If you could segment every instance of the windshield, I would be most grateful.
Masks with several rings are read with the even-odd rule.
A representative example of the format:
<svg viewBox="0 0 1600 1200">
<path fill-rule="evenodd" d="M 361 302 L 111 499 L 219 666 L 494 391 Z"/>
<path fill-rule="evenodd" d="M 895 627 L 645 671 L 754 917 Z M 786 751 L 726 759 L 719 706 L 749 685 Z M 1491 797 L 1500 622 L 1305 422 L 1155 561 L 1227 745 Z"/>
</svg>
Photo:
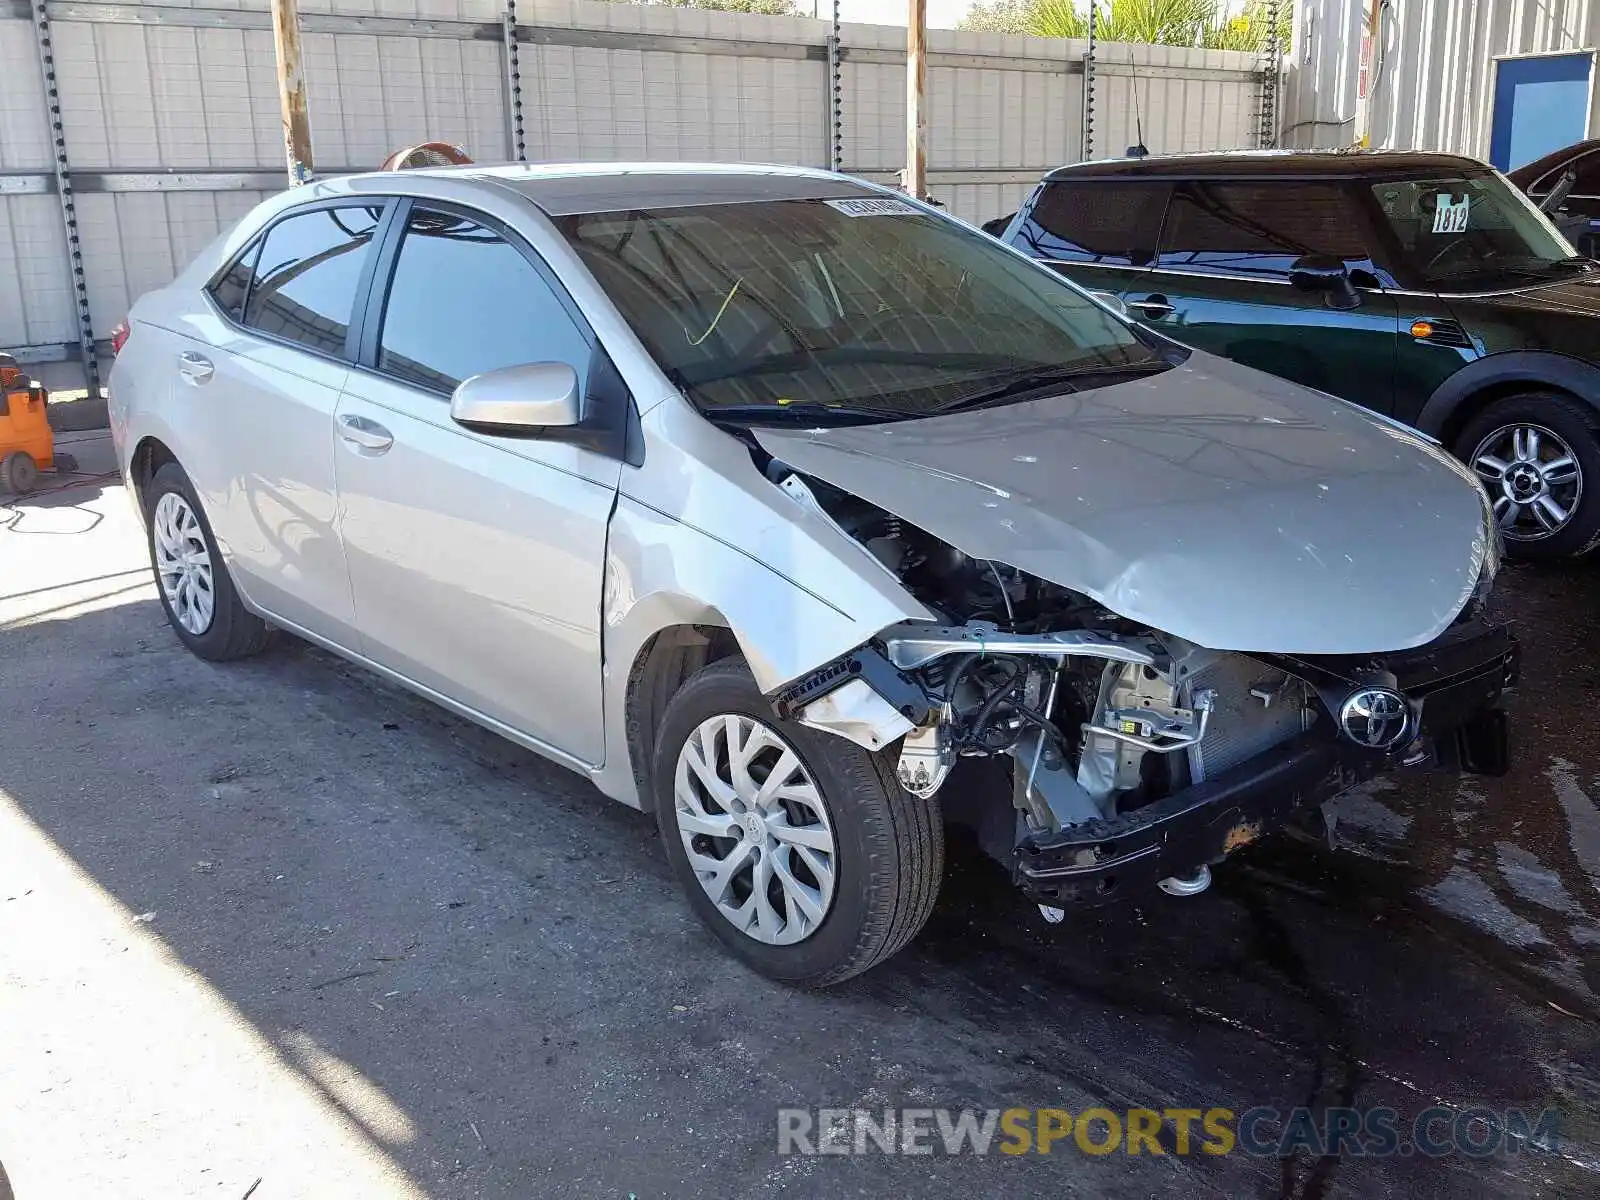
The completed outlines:
<svg viewBox="0 0 1600 1200">
<path fill-rule="evenodd" d="M 1011 402 L 1048 383 L 1065 390 L 1165 368 L 1168 364 L 1120 321 L 1063 283 L 961 224 L 888 197 L 833 200 L 785 200 L 575 215 L 560 219 L 560 227 L 667 375 L 706 413 L 754 420 L 790 418 L 883 419 L 918 416 L 971 404 Z"/>
<path fill-rule="evenodd" d="M 1561 278 L 1584 268 L 1575 250 L 1526 197 L 1498 174 L 1455 174 L 1374 184 L 1371 188 L 1409 263 L 1425 284 L 1447 292 L 1513 284 L 1527 278 Z"/>
</svg>

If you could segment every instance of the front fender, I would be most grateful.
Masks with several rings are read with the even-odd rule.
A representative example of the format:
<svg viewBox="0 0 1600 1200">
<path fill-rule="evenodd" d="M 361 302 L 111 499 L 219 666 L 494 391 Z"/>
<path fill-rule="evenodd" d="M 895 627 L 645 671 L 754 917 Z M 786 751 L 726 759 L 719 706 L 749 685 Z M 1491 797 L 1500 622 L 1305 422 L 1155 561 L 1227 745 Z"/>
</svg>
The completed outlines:
<svg viewBox="0 0 1600 1200">
<path fill-rule="evenodd" d="M 908 595 L 903 606 L 882 602 L 852 614 L 802 584 L 790 579 L 744 551 L 627 496 L 621 496 L 612 518 L 608 543 L 603 602 L 605 760 L 592 778 L 601 791 L 635 807 L 641 806 L 627 738 L 627 687 L 629 674 L 642 649 L 662 630 L 683 625 L 710 625 L 730 629 L 761 691 L 769 694 L 799 676 L 850 651 L 898 620 L 926 618 L 928 612 Z"/>
<path fill-rule="evenodd" d="M 1447 442 L 1459 424 L 1457 417 L 1465 403 L 1474 395 L 1486 389 L 1512 383 L 1553 386 L 1571 393 L 1600 411 L 1600 367 L 1580 359 L 1552 352 L 1527 350 L 1505 352 L 1481 358 L 1454 373 L 1439 386 L 1423 407 L 1415 423 L 1423 432 Z"/>
</svg>

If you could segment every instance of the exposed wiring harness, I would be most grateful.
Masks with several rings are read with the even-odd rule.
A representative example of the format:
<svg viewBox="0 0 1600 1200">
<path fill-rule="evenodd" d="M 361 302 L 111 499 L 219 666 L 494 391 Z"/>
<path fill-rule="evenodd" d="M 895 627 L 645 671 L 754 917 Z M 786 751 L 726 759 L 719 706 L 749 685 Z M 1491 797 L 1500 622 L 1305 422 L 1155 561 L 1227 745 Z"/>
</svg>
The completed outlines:
<svg viewBox="0 0 1600 1200">
<path fill-rule="evenodd" d="M 1009 728 L 993 721 L 1002 705 L 1009 705 L 1008 715 L 1014 714 L 1023 724 L 1037 727 L 1048 738 L 1061 741 L 1061 733 L 1048 716 L 1027 705 L 1021 695 L 1027 684 L 1030 668 L 1022 659 L 1012 656 L 989 656 L 981 654 L 966 657 L 950 675 L 945 693 L 953 719 L 951 746 L 958 753 L 966 749 L 990 753 L 1002 752 L 1015 744 L 1021 733 L 1021 728 Z M 969 715 L 956 709 L 954 703 L 958 690 L 981 664 L 991 665 L 1006 672 L 1006 678 L 1000 679 Z"/>
</svg>

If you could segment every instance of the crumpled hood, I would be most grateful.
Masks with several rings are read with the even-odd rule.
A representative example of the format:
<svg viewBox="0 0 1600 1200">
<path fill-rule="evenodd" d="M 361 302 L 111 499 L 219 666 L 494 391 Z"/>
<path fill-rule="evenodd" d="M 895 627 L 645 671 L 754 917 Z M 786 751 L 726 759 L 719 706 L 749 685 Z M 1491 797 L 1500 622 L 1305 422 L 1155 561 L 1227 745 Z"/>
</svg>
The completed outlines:
<svg viewBox="0 0 1600 1200">
<path fill-rule="evenodd" d="M 1421 436 L 1330 397 L 1197 352 L 1184 365 L 1156 376 L 1080 393 L 908 422 L 806 430 L 756 429 L 758 442 L 778 459 L 893 513 L 972 556 L 994 559 L 1090 596 L 1124 617 L 1214 649 L 1294 654 L 1368 653 L 1420 646 L 1442 633 L 1470 598 L 1491 547 L 1482 496 L 1465 469 Z"/>
</svg>

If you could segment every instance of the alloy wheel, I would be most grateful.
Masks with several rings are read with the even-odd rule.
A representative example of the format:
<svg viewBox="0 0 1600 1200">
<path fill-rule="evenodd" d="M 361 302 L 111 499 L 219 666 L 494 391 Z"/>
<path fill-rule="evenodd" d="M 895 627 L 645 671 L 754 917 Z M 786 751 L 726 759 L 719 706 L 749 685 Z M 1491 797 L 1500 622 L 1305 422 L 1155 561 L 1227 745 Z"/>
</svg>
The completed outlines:
<svg viewBox="0 0 1600 1200">
<path fill-rule="evenodd" d="M 196 636 L 204 634 L 211 626 L 215 610 L 215 598 L 213 570 L 203 531 L 196 513 L 186 499 L 178 492 L 165 492 L 157 502 L 152 521 L 154 556 L 162 590 L 173 616 L 185 631 Z"/>
<path fill-rule="evenodd" d="M 791 945 L 807 938 L 820 927 L 832 904 L 836 875 L 835 841 L 828 810 L 819 788 L 793 748 L 774 730 L 751 717 L 724 713 L 701 722 L 685 741 L 678 754 L 674 779 L 674 814 L 692 872 L 722 916 L 747 936 L 769 945 Z"/>
<path fill-rule="evenodd" d="M 1498 524 L 1506 539 L 1537 542 L 1558 532 L 1570 522 L 1581 502 L 1584 483 L 1581 467 L 1568 444 L 1548 427 L 1521 423 L 1500 427 L 1486 436 L 1475 449 L 1470 462 L 1488 490 Z"/>
</svg>

